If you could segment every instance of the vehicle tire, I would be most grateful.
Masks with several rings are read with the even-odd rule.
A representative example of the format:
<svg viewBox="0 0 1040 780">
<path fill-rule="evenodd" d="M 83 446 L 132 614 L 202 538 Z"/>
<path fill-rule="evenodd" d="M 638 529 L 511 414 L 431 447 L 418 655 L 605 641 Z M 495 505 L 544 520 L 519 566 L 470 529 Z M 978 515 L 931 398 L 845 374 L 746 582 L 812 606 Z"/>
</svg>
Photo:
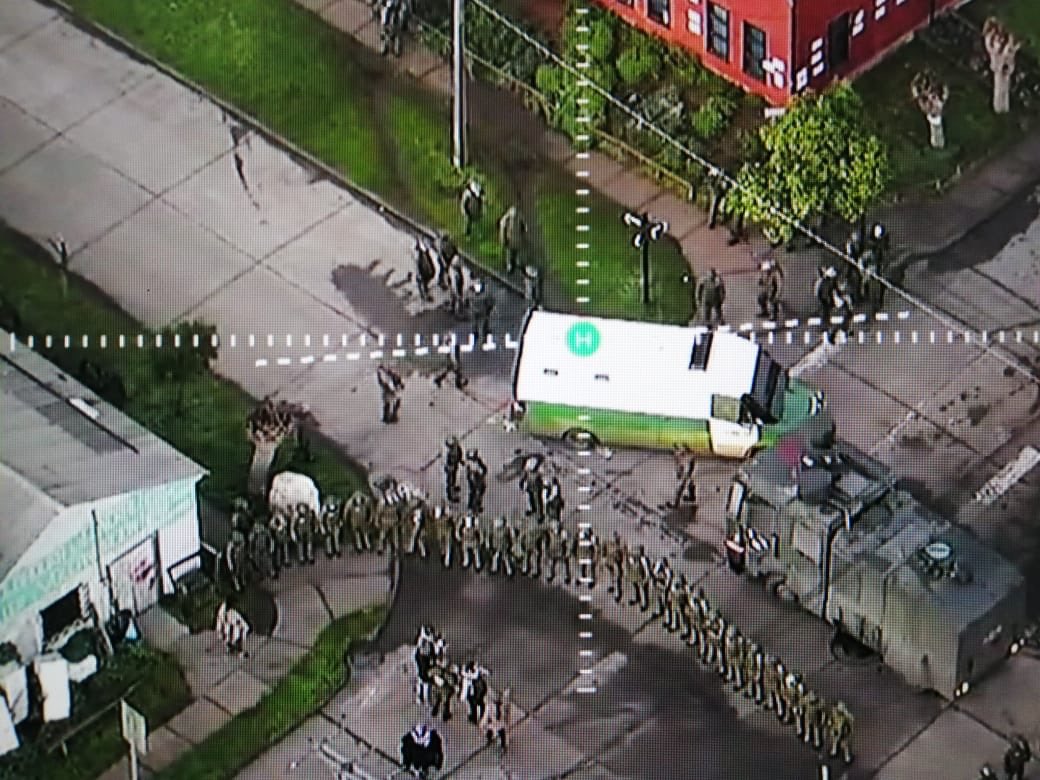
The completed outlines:
<svg viewBox="0 0 1040 780">
<path fill-rule="evenodd" d="M 596 437 L 587 430 L 578 428 L 574 428 L 566 430 L 562 437 L 563 441 L 572 447 L 581 451 L 585 451 L 594 449 L 598 447 L 599 443 Z"/>
</svg>

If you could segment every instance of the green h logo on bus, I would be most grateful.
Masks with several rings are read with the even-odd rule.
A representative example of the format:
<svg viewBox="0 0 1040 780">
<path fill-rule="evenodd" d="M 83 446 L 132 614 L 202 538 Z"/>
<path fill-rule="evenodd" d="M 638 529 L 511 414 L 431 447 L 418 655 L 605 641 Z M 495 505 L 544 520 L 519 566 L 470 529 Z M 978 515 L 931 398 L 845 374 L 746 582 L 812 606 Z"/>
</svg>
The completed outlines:
<svg viewBox="0 0 1040 780">
<path fill-rule="evenodd" d="M 600 344 L 600 333 L 592 323 L 586 322 L 580 322 L 571 326 L 567 333 L 567 344 L 572 353 L 580 357 L 590 356 L 596 352 Z"/>
</svg>

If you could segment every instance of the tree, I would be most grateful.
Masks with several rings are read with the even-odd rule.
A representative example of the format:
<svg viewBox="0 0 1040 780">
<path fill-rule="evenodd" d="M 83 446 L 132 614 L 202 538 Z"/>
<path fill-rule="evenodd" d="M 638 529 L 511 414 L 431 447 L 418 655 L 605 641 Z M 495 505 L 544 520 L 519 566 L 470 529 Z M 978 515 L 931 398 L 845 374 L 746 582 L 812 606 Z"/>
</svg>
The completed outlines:
<svg viewBox="0 0 1040 780">
<path fill-rule="evenodd" d="M 305 406 L 283 400 L 275 401 L 268 396 L 262 403 L 251 412 L 246 421 L 246 434 L 254 448 L 248 480 L 248 492 L 252 495 L 263 495 L 267 485 L 267 478 L 278 448 L 287 436 L 296 432 L 301 424 L 306 421 L 313 421 L 313 417 Z"/>
<path fill-rule="evenodd" d="M 761 159 L 744 164 L 737 177 L 738 184 L 729 194 L 728 208 L 760 224 L 767 235 L 774 241 L 789 241 L 794 231 L 788 221 L 774 213 L 774 209 L 800 222 L 813 218 L 837 215 L 849 221 L 859 218 L 884 192 L 891 178 L 891 165 L 887 149 L 881 140 L 871 132 L 861 99 L 848 83 L 840 83 L 822 94 L 811 94 L 796 100 L 780 118 L 759 128 L 762 152 Z"/>
<path fill-rule="evenodd" d="M 938 80 L 930 71 L 925 70 L 916 74 L 912 80 L 910 87 L 913 98 L 919 108 L 925 115 L 929 124 L 930 136 L 930 144 L 933 148 L 940 149 L 945 148 L 945 137 L 943 125 L 943 111 L 949 96 L 949 88 Z"/>
<path fill-rule="evenodd" d="M 186 383 L 195 372 L 208 369 L 212 361 L 216 359 L 218 349 L 215 343 L 216 327 L 193 321 L 180 323 L 174 327 L 166 327 L 160 332 L 161 344 L 150 351 L 152 369 L 157 378 L 172 382 L 177 388 L 174 409 L 176 416 L 183 412 L 183 399 Z"/>
<path fill-rule="evenodd" d="M 993 108 L 996 113 L 1009 113 L 1010 106 L 1011 79 L 1015 69 L 1015 57 L 1022 43 L 995 17 L 989 17 L 983 25 L 982 34 L 984 45 L 990 59 L 990 68 L 994 76 L 993 99 Z"/>
</svg>

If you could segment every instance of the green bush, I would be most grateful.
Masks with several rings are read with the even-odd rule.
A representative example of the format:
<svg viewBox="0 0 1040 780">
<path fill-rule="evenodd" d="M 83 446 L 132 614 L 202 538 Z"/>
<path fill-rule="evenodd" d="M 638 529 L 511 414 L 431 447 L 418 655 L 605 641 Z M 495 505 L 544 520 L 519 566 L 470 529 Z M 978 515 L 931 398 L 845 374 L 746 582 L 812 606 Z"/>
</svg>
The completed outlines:
<svg viewBox="0 0 1040 780">
<path fill-rule="evenodd" d="M 723 135 L 728 128 L 733 115 L 737 109 L 737 103 L 730 97 L 719 95 L 711 95 L 694 114 L 692 118 L 692 126 L 697 135 L 706 140 L 714 140 Z"/>
<path fill-rule="evenodd" d="M 661 65 L 661 58 L 649 47 L 636 45 L 625 49 L 618 58 L 616 67 L 621 82 L 628 86 L 637 84 L 660 71 Z"/>
<path fill-rule="evenodd" d="M 69 662 L 74 664 L 84 660 L 89 656 L 97 654 L 94 632 L 92 629 L 82 629 L 71 636 L 66 643 L 59 651 L 63 658 Z"/>
</svg>

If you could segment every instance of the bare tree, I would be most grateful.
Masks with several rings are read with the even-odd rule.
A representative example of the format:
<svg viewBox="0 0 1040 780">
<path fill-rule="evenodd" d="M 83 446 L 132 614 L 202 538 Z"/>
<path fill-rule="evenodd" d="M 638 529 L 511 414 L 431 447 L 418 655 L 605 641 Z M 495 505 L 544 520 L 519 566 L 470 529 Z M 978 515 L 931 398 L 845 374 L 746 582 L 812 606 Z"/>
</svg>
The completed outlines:
<svg viewBox="0 0 1040 780">
<path fill-rule="evenodd" d="M 996 17 L 989 17 L 983 25 L 982 34 L 984 44 L 990 60 L 990 68 L 994 76 L 993 99 L 993 109 L 998 114 L 1010 112 L 1011 79 L 1015 69 L 1015 57 L 1022 44 Z"/>
<path fill-rule="evenodd" d="M 919 108 L 925 115 L 929 124 L 930 136 L 930 144 L 933 148 L 942 149 L 945 145 L 945 136 L 943 122 L 943 111 L 949 96 L 949 88 L 938 80 L 932 73 L 926 70 L 916 74 L 912 80 L 910 87 L 913 98 Z"/>
<path fill-rule="evenodd" d="M 286 437 L 296 432 L 301 424 L 307 421 L 313 421 L 313 417 L 305 406 L 282 400 L 276 401 L 268 397 L 250 413 L 246 421 L 246 433 L 254 448 L 248 480 L 248 492 L 252 495 L 263 495 L 266 489 L 268 475 L 278 449 Z"/>
</svg>

